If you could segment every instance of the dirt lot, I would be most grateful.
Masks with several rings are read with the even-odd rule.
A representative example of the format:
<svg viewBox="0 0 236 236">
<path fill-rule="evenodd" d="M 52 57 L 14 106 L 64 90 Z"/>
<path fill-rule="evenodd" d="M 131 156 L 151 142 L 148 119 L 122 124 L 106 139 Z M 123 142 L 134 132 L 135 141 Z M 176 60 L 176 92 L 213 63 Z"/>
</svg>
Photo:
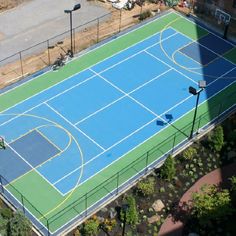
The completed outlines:
<svg viewBox="0 0 236 236">
<path fill-rule="evenodd" d="M 11 9 L 25 2 L 32 1 L 30 0 L 0 0 L 0 12 L 4 12 L 3 11 Z"/>
</svg>

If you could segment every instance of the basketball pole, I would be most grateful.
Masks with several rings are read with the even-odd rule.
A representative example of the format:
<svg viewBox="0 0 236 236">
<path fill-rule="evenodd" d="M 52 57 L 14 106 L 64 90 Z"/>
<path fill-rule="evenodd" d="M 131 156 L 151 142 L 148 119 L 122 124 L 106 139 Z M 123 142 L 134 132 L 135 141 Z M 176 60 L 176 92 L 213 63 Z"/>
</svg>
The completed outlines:
<svg viewBox="0 0 236 236">
<path fill-rule="evenodd" d="M 228 30 L 229 26 L 229 22 L 228 24 L 225 24 L 224 31 L 224 33 L 223 38 L 226 39 L 227 39 Z"/>
</svg>

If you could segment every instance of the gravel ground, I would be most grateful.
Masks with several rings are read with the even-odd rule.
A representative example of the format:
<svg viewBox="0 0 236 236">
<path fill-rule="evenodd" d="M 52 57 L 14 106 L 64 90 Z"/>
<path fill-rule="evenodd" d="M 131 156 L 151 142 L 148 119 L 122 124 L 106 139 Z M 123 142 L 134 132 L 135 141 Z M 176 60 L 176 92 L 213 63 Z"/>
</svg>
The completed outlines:
<svg viewBox="0 0 236 236">
<path fill-rule="evenodd" d="M 19 5 L 15 8 L 5 11 L 0 14 L 0 52 L 1 50 L 0 61 L 5 58 L 17 52 L 25 49 L 45 40 L 68 30 L 69 30 L 69 16 L 63 12 L 66 9 L 71 9 L 77 3 L 81 3 L 81 9 L 77 11 L 73 12 L 73 27 L 75 27 L 90 21 L 109 12 L 106 9 L 93 2 L 88 2 L 85 0 L 35 0 L 31 0 Z"/>
</svg>

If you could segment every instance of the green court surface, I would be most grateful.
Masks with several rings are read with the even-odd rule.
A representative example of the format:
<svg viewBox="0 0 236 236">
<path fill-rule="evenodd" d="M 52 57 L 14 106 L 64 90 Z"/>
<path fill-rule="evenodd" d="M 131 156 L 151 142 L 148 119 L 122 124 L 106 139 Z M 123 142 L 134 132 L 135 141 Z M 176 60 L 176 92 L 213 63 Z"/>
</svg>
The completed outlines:
<svg viewBox="0 0 236 236">
<path fill-rule="evenodd" d="M 125 183 L 140 172 L 140 173 L 153 163 L 163 158 L 163 155 L 173 150 L 179 144 L 189 139 L 185 136 L 191 132 L 194 109 L 191 110 L 174 122 L 150 138 L 145 142 L 139 145 L 110 165 L 74 189 L 70 192 L 63 196 L 33 169 L 11 182 L 6 188 L 21 202 L 23 196 L 23 203 L 26 209 L 53 234 L 57 235 L 63 230 L 65 225 L 71 222 L 78 216 L 83 213 L 82 218 L 89 212 L 89 206 L 95 206 L 101 199 L 115 197 L 119 190 L 119 186 Z M 189 20 L 176 13 L 171 12 L 137 28 L 88 52 L 80 57 L 67 64 L 56 73 L 50 71 L 0 95 L 0 111 L 3 112 L 7 109 L 49 88 L 73 75 L 78 73 L 132 46 L 148 38 L 153 35 L 170 27 L 191 39 L 196 41 L 205 36 L 210 32 Z M 221 114 L 230 109 L 236 102 L 236 84 L 232 83 L 223 90 L 217 93 L 199 106 L 195 127 L 195 131 L 207 125 Z M 224 57 L 231 61 L 232 63 L 236 63 L 236 47 L 224 54 Z M 45 233 L 45 230 L 40 229 Z"/>
</svg>

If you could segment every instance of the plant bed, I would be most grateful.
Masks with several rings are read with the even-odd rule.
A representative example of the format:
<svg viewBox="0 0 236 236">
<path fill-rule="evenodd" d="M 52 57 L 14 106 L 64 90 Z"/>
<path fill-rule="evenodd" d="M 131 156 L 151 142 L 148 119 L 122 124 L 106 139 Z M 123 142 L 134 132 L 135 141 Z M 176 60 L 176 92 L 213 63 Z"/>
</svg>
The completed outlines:
<svg viewBox="0 0 236 236">
<path fill-rule="evenodd" d="M 236 136 L 234 132 L 236 132 L 236 115 L 233 115 L 219 126 L 174 158 L 169 157 L 170 160 L 166 162 L 161 168 L 154 171 L 147 177 L 141 180 L 137 185 L 133 187 L 124 194 L 108 205 L 97 213 L 95 218 L 99 221 L 98 231 L 95 235 L 101 236 L 106 235 L 117 236 L 122 235 L 122 231 L 124 226 L 124 212 L 121 213 L 127 204 L 127 198 L 132 198 L 136 207 L 131 212 L 126 213 L 135 218 L 134 223 L 131 224 L 126 221 L 125 228 L 126 235 L 157 235 L 163 222 L 170 213 L 179 217 L 183 217 L 179 211 L 179 202 L 184 193 L 195 183 L 202 177 L 212 171 L 223 166 L 236 162 Z M 86 223 L 78 227 L 77 231 L 79 230 L 82 235 L 90 235 L 83 233 L 82 229 Z M 72 233 L 68 235 L 73 235 L 73 231 Z"/>
</svg>

